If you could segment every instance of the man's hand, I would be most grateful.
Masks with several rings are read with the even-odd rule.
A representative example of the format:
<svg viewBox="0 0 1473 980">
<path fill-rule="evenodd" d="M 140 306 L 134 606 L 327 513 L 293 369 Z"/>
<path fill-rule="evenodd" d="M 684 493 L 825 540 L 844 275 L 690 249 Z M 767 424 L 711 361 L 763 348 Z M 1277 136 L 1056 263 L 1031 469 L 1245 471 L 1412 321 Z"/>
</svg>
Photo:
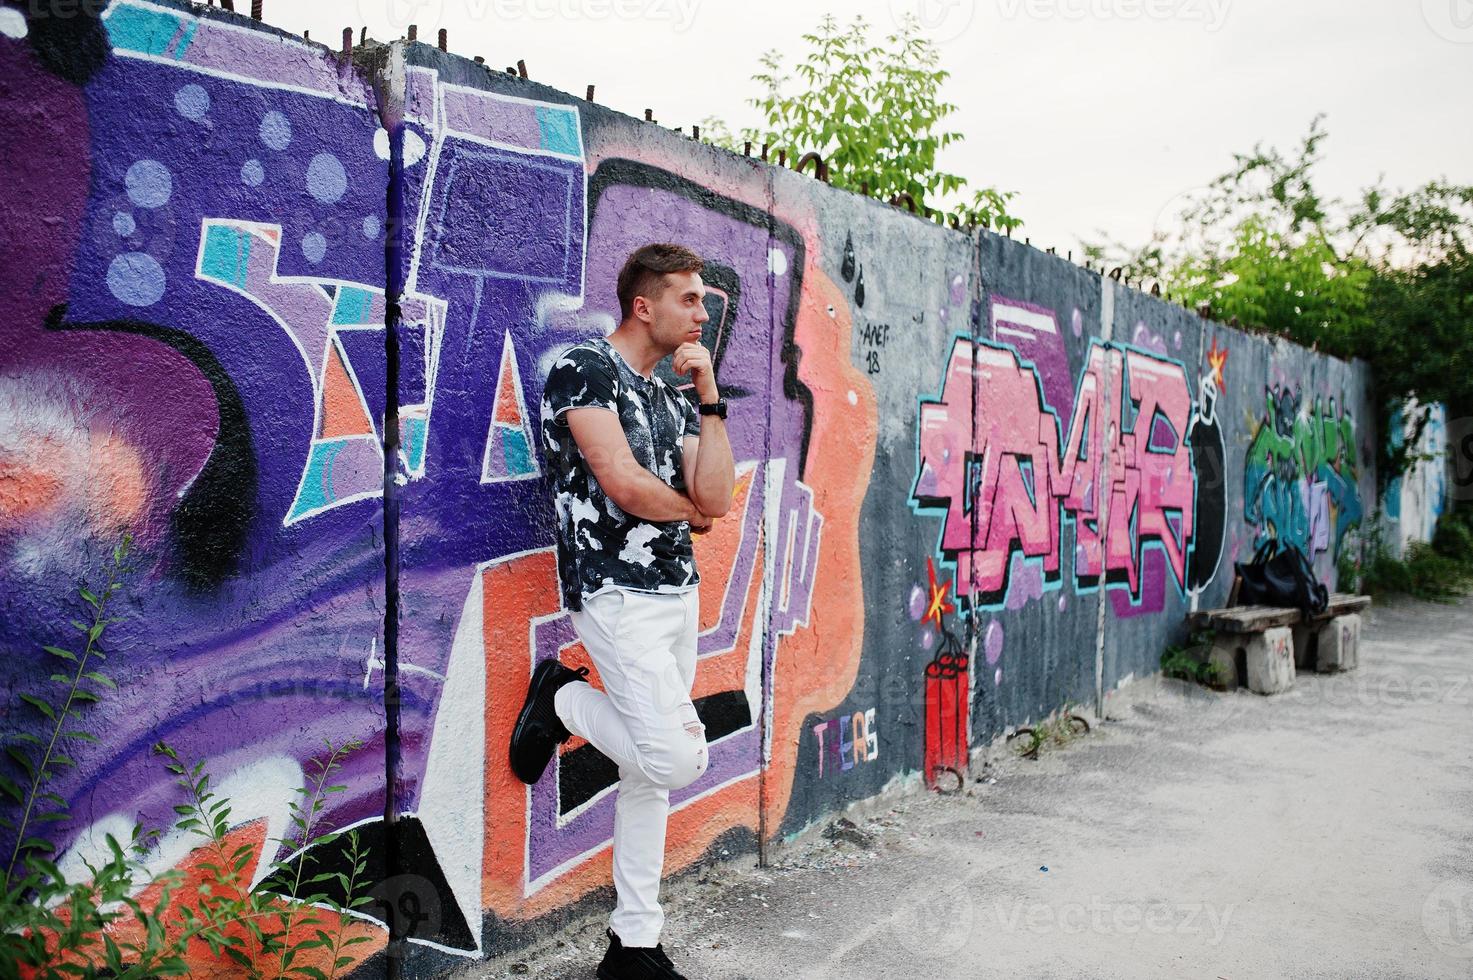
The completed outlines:
<svg viewBox="0 0 1473 980">
<path fill-rule="evenodd" d="M 690 500 L 698 501 L 697 510 L 704 515 L 723 516 L 730 511 L 735 481 L 733 457 L 726 426 L 720 416 L 703 416 L 701 420 L 701 436 L 685 436 L 685 474 Z M 719 403 L 720 395 L 710 354 L 704 346 L 692 342 L 681 345 L 674 353 L 671 366 L 677 373 L 689 375 L 701 404 Z M 693 533 L 703 533 L 710 529 L 709 522 L 703 527 L 692 526 Z"/>
<path fill-rule="evenodd" d="M 702 402 L 713 403 L 720 398 L 716 381 L 714 367 L 709 351 L 701 343 L 689 342 L 678 347 L 672 356 L 672 367 L 677 374 L 684 375 L 689 374 L 698 397 Z"/>
<path fill-rule="evenodd" d="M 693 535 L 698 535 L 707 533 L 711 530 L 714 523 L 714 519 L 703 514 L 699 514 L 689 521 L 690 526 L 690 530 Z"/>
<path fill-rule="evenodd" d="M 712 528 L 713 519 L 701 512 L 695 503 L 687 496 L 683 495 L 689 506 L 689 511 L 682 519 L 688 523 L 691 534 L 702 534 L 707 532 Z"/>
</svg>

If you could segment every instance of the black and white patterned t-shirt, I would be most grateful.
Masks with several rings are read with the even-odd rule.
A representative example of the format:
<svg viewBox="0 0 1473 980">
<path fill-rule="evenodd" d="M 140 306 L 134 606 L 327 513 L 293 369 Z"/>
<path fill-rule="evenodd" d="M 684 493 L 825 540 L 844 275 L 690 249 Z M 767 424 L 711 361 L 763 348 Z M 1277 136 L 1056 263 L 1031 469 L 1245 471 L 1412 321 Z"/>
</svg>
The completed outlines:
<svg viewBox="0 0 1473 980">
<path fill-rule="evenodd" d="M 564 604 L 571 610 L 582 609 L 582 600 L 612 587 L 659 593 L 683 592 L 699 585 L 688 522 L 650 522 L 628 514 L 606 495 L 574 441 L 562 413 L 575 408 L 603 408 L 616 412 L 636 462 L 673 488 L 685 493 L 683 436 L 699 436 L 701 419 L 689 400 L 657 376 L 649 380 L 633 370 L 606 339 L 598 338 L 575 345 L 560 355 L 548 374 L 541 407 L 541 433 L 553 488 L 558 523 L 557 557 Z"/>
</svg>

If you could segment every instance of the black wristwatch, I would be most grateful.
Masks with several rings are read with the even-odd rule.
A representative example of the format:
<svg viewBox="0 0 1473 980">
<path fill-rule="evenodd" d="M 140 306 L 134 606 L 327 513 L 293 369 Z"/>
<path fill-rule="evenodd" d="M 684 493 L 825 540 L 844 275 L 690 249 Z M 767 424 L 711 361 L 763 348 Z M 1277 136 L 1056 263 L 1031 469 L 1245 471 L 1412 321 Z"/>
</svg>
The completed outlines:
<svg viewBox="0 0 1473 980">
<path fill-rule="evenodd" d="M 699 414 L 703 416 L 717 416 L 723 420 L 727 420 L 728 410 L 727 404 L 725 400 L 719 400 L 713 403 L 700 403 L 698 407 Z"/>
</svg>

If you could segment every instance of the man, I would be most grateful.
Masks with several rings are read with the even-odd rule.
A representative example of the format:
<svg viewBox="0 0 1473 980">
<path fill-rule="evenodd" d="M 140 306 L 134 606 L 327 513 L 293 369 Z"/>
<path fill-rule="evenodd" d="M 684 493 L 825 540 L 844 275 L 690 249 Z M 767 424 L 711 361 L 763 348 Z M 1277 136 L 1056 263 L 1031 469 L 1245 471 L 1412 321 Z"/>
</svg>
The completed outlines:
<svg viewBox="0 0 1473 980">
<path fill-rule="evenodd" d="M 596 974 L 604 980 L 681 977 L 658 942 L 664 916 L 658 901 L 670 792 L 698 780 L 707 768 L 706 734 L 690 698 L 696 663 L 699 581 L 690 540 L 731 508 L 734 465 L 711 355 L 699 342 L 706 319 L 701 259 L 681 245 L 651 244 L 634 251 L 617 277 L 621 323 L 610 336 L 578 344 L 563 353 L 549 371 L 542 404 L 542 437 L 556 496 L 558 564 L 563 601 L 598 672 L 602 692 L 554 659 L 538 664 L 511 738 L 509 759 L 516 776 L 529 784 L 541 777 L 557 745 L 576 733 L 618 764 L 620 775 L 613 838 L 613 873 L 618 903 L 610 919 L 609 948 Z M 653 374 L 657 363 L 671 354 L 674 371 L 689 376 L 700 408 Z"/>
</svg>

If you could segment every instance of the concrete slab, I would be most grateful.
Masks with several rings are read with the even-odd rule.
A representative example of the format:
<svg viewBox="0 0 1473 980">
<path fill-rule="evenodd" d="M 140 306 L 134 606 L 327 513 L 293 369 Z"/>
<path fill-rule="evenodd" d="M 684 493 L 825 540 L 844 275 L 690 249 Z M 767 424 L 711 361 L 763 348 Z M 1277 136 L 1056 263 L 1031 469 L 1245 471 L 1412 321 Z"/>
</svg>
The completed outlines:
<svg viewBox="0 0 1473 980">
<path fill-rule="evenodd" d="M 1349 614 L 1334 618 L 1319 631 L 1316 667 L 1320 673 L 1329 673 L 1351 670 L 1357 667 L 1362 623 L 1360 614 Z"/>
<path fill-rule="evenodd" d="M 1282 693 L 1292 688 L 1295 681 L 1294 633 L 1291 627 L 1276 627 L 1249 638 L 1245 645 L 1248 687 L 1255 693 L 1269 695 Z"/>
</svg>

